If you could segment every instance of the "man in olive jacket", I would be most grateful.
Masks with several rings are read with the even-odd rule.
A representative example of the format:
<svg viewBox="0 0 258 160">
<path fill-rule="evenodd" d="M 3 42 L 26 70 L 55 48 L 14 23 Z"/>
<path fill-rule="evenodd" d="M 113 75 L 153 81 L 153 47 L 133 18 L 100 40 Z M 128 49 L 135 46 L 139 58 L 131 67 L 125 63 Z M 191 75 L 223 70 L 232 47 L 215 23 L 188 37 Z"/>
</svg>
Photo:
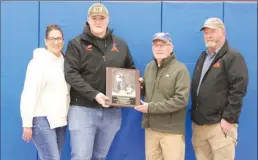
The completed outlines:
<svg viewBox="0 0 258 160">
<path fill-rule="evenodd" d="M 146 155 L 146 160 L 184 160 L 185 150 L 185 128 L 186 106 L 187 107 L 190 88 L 190 77 L 189 72 L 185 65 L 176 60 L 170 35 L 167 33 L 156 33 L 154 36 L 152 46 L 153 54 L 155 59 L 147 65 L 142 82 L 142 86 L 145 97 L 145 102 L 142 101 L 142 105 L 135 107 L 136 110 L 144 113 L 143 117 L 142 125 L 145 129 Z"/>
</svg>

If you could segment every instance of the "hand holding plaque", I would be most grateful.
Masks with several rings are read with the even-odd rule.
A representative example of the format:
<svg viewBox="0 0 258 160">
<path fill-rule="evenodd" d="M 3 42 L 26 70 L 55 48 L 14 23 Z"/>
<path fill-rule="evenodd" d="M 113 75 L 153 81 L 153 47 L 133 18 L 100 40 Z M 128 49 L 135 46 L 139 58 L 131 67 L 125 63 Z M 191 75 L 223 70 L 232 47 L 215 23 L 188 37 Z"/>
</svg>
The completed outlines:
<svg viewBox="0 0 258 160">
<path fill-rule="evenodd" d="M 102 105 L 102 107 L 106 107 L 104 108 L 110 107 L 110 106 L 106 104 L 106 100 L 107 101 L 110 99 L 102 93 L 98 93 L 95 98 L 95 99 L 98 103 Z"/>
<path fill-rule="evenodd" d="M 131 69 L 115 68 L 111 67 L 107 67 L 106 70 L 106 94 L 109 99 L 106 103 L 111 106 L 128 107 L 134 107 L 140 105 L 140 93 L 139 70 Z"/>
</svg>

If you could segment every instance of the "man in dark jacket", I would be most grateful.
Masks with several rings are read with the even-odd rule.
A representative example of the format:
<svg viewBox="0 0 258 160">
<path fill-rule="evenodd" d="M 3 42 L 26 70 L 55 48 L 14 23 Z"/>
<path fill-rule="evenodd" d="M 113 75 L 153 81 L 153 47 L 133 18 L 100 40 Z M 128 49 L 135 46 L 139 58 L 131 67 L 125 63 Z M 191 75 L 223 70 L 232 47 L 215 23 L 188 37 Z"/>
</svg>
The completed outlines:
<svg viewBox="0 0 258 160">
<path fill-rule="evenodd" d="M 107 9 L 103 4 L 96 3 L 89 8 L 88 15 L 88 22 L 86 22 L 84 32 L 71 40 L 68 45 L 65 57 L 65 77 L 67 81 L 71 86 L 70 97 L 71 95 L 71 106 L 68 115 L 69 128 L 71 137 L 71 160 L 100 160 L 105 159 L 111 144 L 115 135 L 120 128 L 121 122 L 121 114 L 119 108 L 111 107 L 106 104 L 107 96 L 105 96 L 106 90 L 106 67 L 129 68 L 134 69 L 134 63 L 126 43 L 113 34 L 111 30 L 107 27 L 109 22 L 109 14 Z"/>
<path fill-rule="evenodd" d="M 207 49 L 207 50 L 202 53 L 197 62 L 193 75 L 191 87 L 192 104 L 191 113 L 191 118 L 193 122 L 192 126 L 193 130 L 192 142 L 194 147 L 196 158 L 199 160 L 233 160 L 235 156 L 235 149 L 237 142 L 237 132 L 238 122 L 244 97 L 246 93 L 248 82 L 248 72 L 245 60 L 241 54 L 236 50 L 230 47 L 225 37 L 225 27 L 223 22 L 218 18 L 209 18 L 201 29 L 204 33 L 204 39 Z"/>
</svg>

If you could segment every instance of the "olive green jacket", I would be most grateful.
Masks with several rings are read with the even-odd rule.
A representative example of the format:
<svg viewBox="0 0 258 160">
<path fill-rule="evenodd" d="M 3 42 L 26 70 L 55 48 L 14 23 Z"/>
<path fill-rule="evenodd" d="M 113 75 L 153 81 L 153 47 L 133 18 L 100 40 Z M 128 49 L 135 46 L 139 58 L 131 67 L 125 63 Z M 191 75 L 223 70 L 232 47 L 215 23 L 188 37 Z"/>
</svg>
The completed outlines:
<svg viewBox="0 0 258 160">
<path fill-rule="evenodd" d="M 144 75 L 143 88 L 145 97 L 144 101 L 148 103 L 148 113 L 143 114 L 142 127 L 145 128 L 151 128 L 154 130 L 162 132 L 167 132 L 179 134 L 185 134 L 185 129 L 186 107 L 188 103 L 189 94 L 190 88 L 190 75 L 187 67 L 183 64 L 176 60 L 174 53 L 172 53 L 169 57 L 161 61 L 160 68 L 155 60 L 147 64 Z"/>
</svg>

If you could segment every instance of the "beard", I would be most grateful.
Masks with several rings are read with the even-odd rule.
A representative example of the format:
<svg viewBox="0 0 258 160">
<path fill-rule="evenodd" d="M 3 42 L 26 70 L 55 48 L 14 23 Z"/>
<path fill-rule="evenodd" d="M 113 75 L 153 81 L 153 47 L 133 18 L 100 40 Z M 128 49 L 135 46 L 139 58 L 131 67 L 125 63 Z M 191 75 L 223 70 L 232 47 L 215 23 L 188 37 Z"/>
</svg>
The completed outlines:
<svg viewBox="0 0 258 160">
<path fill-rule="evenodd" d="M 216 46 L 217 42 L 215 41 L 206 41 L 205 44 L 207 48 L 214 47 Z"/>
</svg>

